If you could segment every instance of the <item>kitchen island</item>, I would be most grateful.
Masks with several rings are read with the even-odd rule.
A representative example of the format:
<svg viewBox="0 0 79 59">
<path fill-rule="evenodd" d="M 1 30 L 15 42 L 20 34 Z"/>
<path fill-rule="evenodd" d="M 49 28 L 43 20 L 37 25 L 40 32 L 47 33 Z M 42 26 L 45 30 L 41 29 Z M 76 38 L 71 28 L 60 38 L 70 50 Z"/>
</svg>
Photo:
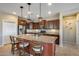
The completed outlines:
<svg viewBox="0 0 79 59">
<path fill-rule="evenodd" d="M 60 39 L 59 33 L 59 29 L 42 29 L 44 30 L 38 29 L 27 29 L 27 34 L 34 34 L 47 36 L 51 36 L 55 37 L 53 36 L 57 37 L 56 41 L 55 42 L 58 46 L 59 44 L 59 39 L 60 41 L 59 37 Z"/>
<path fill-rule="evenodd" d="M 26 41 L 30 43 L 29 50 L 32 55 L 34 52 L 32 52 L 32 48 L 34 42 L 35 44 L 35 42 L 38 43 L 40 42 L 41 43 L 43 47 L 42 56 L 54 56 L 55 54 L 56 46 L 55 45 L 55 41 L 57 38 L 58 37 L 47 36 L 39 35 L 35 34 L 37 35 L 33 34 L 25 34 L 21 35 L 17 35 L 16 37 L 21 39 L 25 39 Z"/>
</svg>

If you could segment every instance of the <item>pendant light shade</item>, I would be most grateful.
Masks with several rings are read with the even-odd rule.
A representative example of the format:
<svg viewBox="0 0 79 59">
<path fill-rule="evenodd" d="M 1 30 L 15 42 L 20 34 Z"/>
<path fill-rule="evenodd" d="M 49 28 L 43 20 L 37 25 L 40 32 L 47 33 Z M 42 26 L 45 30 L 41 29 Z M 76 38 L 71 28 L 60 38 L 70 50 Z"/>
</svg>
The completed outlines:
<svg viewBox="0 0 79 59">
<path fill-rule="evenodd" d="M 39 13 L 40 13 L 38 18 L 40 21 L 44 18 L 42 17 L 41 16 L 41 2 L 39 5 Z"/>
<path fill-rule="evenodd" d="M 28 19 L 28 20 L 32 20 L 30 19 L 31 13 L 30 9 L 31 3 L 27 3 L 28 7 L 28 12 L 27 13 L 29 18 Z"/>
<path fill-rule="evenodd" d="M 38 17 L 38 19 L 43 19 L 43 17 Z"/>
<path fill-rule="evenodd" d="M 51 4 L 53 3 L 48 3 L 49 6 L 53 5 Z"/>
<path fill-rule="evenodd" d="M 23 8 L 25 7 L 21 6 L 20 5 L 21 13 L 21 17 L 23 17 Z"/>
</svg>

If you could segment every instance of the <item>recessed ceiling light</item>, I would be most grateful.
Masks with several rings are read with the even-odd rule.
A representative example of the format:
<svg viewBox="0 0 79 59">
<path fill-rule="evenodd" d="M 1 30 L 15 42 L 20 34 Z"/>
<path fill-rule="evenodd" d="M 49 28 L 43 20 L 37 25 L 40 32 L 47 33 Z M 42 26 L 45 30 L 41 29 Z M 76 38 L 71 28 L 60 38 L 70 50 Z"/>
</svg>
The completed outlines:
<svg viewBox="0 0 79 59">
<path fill-rule="evenodd" d="M 39 16 L 37 13 L 36 17 L 38 18 Z"/>
<path fill-rule="evenodd" d="M 53 5 L 51 4 L 53 3 L 48 3 L 49 6 Z"/>
<path fill-rule="evenodd" d="M 31 14 L 31 11 L 28 11 L 27 14 Z"/>
<path fill-rule="evenodd" d="M 11 12 L 14 14 L 16 14 L 16 12 Z"/>
<path fill-rule="evenodd" d="M 27 18 L 27 16 L 23 16 L 26 18 Z"/>
<path fill-rule="evenodd" d="M 52 12 L 50 11 L 48 11 L 48 13 L 50 16 Z"/>
</svg>

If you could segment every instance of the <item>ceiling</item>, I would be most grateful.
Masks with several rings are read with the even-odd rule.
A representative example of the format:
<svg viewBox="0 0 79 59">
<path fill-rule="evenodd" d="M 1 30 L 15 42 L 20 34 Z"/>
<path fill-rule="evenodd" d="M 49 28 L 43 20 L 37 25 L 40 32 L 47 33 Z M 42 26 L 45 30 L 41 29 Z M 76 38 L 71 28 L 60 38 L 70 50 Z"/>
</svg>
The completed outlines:
<svg viewBox="0 0 79 59">
<path fill-rule="evenodd" d="M 46 3 L 42 3 L 42 8 L 41 6 L 42 11 L 41 11 L 43 19 L 44 18 L 52 18 L 53 16 L 54 15 L 60 12 L 73 9 L 78 8 L 79 8 L 79 4 L 77 3 L 52 3 L 52 5 L 50 6 Z M 0 3 L 0 11 L 4 11 L 8 13 L 13 14 L 13 12 L 16 12 L 16 15 L 20 16 L 21 15 L 21 11 L 20 6 L 21 6 L 25 7 L 23 9 L 23 17 L 29 18 L 28 17 L 27 15 L 28 7 L 26 3 Z M 36 15 L 40 14 L 39 13 L 39 3 L 32 3 L 31 8 L 31 13 L 32 11 L 31 18 L 33 20 L 37 19 Z M 53 13 L 50 15 L 48 15 L 48 11 L 51 11 Z"/>
</svg>

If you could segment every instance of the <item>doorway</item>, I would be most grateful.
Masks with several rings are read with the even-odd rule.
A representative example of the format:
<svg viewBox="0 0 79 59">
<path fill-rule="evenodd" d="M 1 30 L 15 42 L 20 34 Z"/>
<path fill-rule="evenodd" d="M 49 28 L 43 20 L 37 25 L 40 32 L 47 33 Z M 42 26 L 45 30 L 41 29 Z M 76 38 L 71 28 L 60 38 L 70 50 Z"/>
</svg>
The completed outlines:
<svg viewBox="0 0 79 59">
<path fill-rule="evenodd" d="M 70 15 L 72 16 L 67 16 L 63 17 L 63 26 L 64 24 L 63 28 L 63 32 L 64 30 L 63 34 L 64 38 L 63 36 L 64 40 L 63 38 L 63 44 L 70 45 L 75 45 L 76 43 L 76 16 L 74 15 Z"/>
</svg>

